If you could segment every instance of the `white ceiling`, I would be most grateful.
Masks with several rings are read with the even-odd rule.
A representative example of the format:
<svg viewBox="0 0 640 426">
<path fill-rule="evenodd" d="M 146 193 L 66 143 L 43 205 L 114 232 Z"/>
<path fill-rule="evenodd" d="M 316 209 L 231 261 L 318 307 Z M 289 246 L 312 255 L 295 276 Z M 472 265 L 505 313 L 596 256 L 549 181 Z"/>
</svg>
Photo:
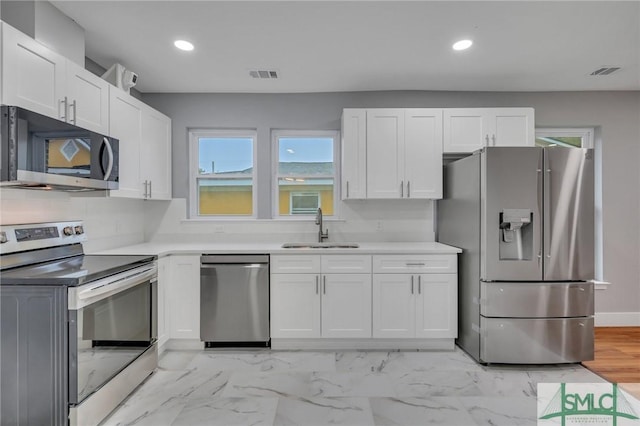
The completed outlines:
<svg viewBox="0 0 640 426">
<path fill-rule="evenodd" d="M 326 1 L 51 1 L 86 30 L 86 56 L 106 68 L 117 62 L 139 74 L 137 89 L 143 92 L 316 92 L 386 90 L 534 91 L 587 90 L 640 90 L 640 1 L 552 1 L 439 1 Z M 249 76 L 250 69 L 278 70 L 280 79 L 255 79 Z M 475 44 L 468 51 L 456 52 L 451 49 L 452 42 L 462 38 L 472 38 Z M 188 39 L 196 45 L 193 52 L 181 52 L 172 46 L 176 38 Z M 619 66 L 620 70 L 608 76 L 591 76 L 587 74 L 602 66 Z"/>
</svg>

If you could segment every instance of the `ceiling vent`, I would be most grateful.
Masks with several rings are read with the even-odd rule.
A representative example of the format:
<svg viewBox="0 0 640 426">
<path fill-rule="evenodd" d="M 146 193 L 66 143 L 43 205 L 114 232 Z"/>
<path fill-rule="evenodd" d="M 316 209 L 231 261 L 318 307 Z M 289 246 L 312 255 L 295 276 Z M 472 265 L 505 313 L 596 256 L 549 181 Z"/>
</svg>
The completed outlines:
<svg viewBox="0 0 640 426">
<path fill-rule="evenodd" d="M 603 66 L 590 73 L 590 75 L 595 76 L 602 76 L 609 75 L 621 69 L 620 67 L 615 67 Z"/>
<path fill-rule="evenodd" d="M 249 74 L 252 78 L 267 79 L 277 79 L 279 78 L 278 73 L 276 70 L 251 70 L 250 69 Z"/>
</svg>

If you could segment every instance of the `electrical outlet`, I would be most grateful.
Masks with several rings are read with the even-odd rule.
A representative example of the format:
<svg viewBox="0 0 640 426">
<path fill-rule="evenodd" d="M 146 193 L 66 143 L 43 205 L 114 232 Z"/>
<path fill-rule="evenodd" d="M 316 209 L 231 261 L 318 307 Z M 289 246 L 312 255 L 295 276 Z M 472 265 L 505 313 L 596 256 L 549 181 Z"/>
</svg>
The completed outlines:
<svg viewBox="0 0 640 426">
<path fill-rule="evenodd" d="M 225 233 L 225 230 L 223 225 L 215 225 L 214 228 L 214 233 L 216 233 L 220 234 Z"/>
<path fill-rule="evenodd" d="M 376 224 L 376 231 L 381 232 L 384 230 L 384 227 L 382 222 L 380 221 L 379 220 Z"/>
</svg>

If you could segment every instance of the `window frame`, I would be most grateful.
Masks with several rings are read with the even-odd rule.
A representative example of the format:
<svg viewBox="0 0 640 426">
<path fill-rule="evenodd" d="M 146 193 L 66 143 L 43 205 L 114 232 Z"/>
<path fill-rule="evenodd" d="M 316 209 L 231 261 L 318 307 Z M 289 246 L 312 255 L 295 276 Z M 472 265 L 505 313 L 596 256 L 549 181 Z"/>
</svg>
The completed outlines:
<svg viewBox="0 0 640 426">
<path fill-rule="evenodd" d="M 257 216 L 257 170 L 259 166 L 257 159 L 257 129 L 216 129 L 198 128 L 196 129 L 189 129 L 189 219 L 210 221 L 215 220 L 255 220 Z M 199 172 L 199 138 L 248 138 L 252 139 L 252 158 L 253 168 L 251 176 L 252 186 L 252 215 L 203 215 L 199 214 L 199 193 L 197 184 L 199 179 L 213 179 L 246 178 L 250 175 L 227 175 L 223 176 L 201 175 Z"/>
<path fill-rule="evenodd" d="M 594 148 L 594 128 L 590 127 L 566 127 L 562 128 L 535 128 L 535 139 L 546 137 L 582 137 L 582 148 Z"/>
<path fill-rule="evenodd" d="M 272 157 L 271 161 L 272 177 L 272 191 L 271 195 L 272 205 L 272 220 L 303 221 L 311 219 L 315 220 L 315 215 L 295 214 L 281 215 L 279 211 L 279 179 L 285 176 L 280 176 L 279 171 L 279 138 L 283 137 L 302 138 L 329 138 L 333 139 L 333 159 L 334 171 L 332 176 L 309 176 L 309 178 L 333 178 L 333 215 L 325 215 L 324 217 L 329 220 L 340 219 L 341 193 L 341 165 L 340 161 L 341 143 L 340 131 L 336 130 L 286 130 L 280 129 L 271 131 L 271 145 Z"/>
</svg>

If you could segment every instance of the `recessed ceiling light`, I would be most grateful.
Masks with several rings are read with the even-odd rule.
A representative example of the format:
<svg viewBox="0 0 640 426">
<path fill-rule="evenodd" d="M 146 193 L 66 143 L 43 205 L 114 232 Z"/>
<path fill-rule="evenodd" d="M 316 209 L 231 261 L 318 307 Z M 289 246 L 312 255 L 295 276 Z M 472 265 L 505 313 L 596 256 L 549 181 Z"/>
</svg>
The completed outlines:
<svg viewBox="0 0 640 426">
<path fill-rule="evenodd" d="M 461 40 L 453 44 L 452 48 L 455 50 L 464 50 L 469 48 L 473 44 L 472 40 L 464 39 L 466 40 Z"/>
<path fill-rule="evenodd" d="M 174 43 L 175 47 L 182 50 L 186 51 L 190 51 L 194 50 L 194 45 L 191 43 L 187 41 L 183 40 L 176 40 Z"/>
</svg>

